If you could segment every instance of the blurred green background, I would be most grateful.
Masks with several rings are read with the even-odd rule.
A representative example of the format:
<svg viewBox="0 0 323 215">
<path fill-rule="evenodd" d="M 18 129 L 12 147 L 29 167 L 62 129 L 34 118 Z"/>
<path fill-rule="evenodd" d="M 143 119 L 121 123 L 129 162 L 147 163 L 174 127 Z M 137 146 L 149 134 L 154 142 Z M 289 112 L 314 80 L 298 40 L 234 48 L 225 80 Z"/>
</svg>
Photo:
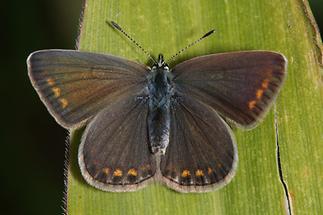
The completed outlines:
<svg viewBox="0 0 323 215">
<path fill-rule="evenodd" d="M 25 60 L 29 54 L 35 50 L 52 48 L 69 49 L 75 49 L 76 40 L 78 31 L 80 13 L 84 0 L 57 0 L 53 1 L 47 0 L 31 0 L 25 1 L 13 0 L 1 2 L 1 9 L 2 23 L 1 30 L 1 75 L 5 75 L 1 79 L 1 120 L 0 139 L 1 149 L 0 153 L 1 169 L 0 181 L 1 185 L 1 199 L 0 208 L 1 214 L 49 214 L 62 214 L 64 185 L 64 159 L 66 143 L 68 132 L 56 124 L 55 120 L 51 117 L 33 89 L 28 78 Z M 323 29 L 323 0 L 310 0 L 311 6 L 322 33 Z"/>
</svg>

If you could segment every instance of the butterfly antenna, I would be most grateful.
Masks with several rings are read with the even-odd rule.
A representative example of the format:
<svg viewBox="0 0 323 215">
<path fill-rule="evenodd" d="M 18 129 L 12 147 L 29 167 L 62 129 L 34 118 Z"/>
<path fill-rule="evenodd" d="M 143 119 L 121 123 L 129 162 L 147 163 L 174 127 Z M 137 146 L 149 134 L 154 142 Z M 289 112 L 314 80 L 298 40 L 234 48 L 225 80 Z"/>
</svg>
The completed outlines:
<svg viewBox="0 0 323 215">
<path fill-rule="evenodd" d="M 147 51 L 136 41 L 127 33 L 121 28 L 122 27 L 115 22 L 113 21 L 106 21 L 106 23 L 110 25 L 115 29 L 119 31 L 123 34 L 131 41 L 144 53 L 155 63 L 157 64 L 156 60 L 152 57 L 148 51 Z"/>
<path fill-rule="evenodd" d="M 165 61 L 169 63 L 170 62 L 174 61 L 175 58 L 179 55 L 185 51 L 189 48 L 193 46 L 201 41 L 215 32 L 215 29 L 212 29 L 201 37 L 190 44 L 183 48 L 178 52 L 174 55 Z"/>
</svg>

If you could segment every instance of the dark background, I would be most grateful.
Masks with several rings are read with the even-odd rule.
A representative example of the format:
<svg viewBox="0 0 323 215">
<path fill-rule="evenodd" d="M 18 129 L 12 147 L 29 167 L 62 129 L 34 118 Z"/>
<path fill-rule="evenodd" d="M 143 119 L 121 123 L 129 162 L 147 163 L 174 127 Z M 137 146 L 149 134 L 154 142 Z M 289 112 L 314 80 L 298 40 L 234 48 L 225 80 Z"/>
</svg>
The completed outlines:
<svg viewBox="0 0 323 215">
<path fill-rule="evenodd" d="M 49 214 L 62 214 L 62 200 L 64 188 L 64 178 L 63 173 L 64 166 L 65 140 L 67 136 L 67 131 L 60 127 L 49 114 L 33 89 L 27 75 L 26 58 L 32 51 L 50 48 L 75 49 L 76 39 L 78 34 L 79 18 L 83 0 L 31 0 L 25 1 L 15 0 L 1 2 L 1 5 L 1 57 L 1 80 L 0 89 L 1 95 L 0 100 L 1 114 L 0 145 L 1 143 L 0 160 L 1 173 L 0 178 L 1 193 L 0 214 Z M 311 0 L 311 7 L 319 25 L 323 30 L 323 0 Z"/>
</svg>

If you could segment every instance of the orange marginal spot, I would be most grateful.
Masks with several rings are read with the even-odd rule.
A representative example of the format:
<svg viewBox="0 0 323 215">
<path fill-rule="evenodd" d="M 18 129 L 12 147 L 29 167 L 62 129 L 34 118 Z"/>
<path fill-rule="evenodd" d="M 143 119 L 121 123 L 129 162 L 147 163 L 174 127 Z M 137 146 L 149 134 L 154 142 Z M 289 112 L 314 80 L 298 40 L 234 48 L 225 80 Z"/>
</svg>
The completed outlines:
<svg viewBox="0 0 323 215">
<path fill-rule="evenodd" d="M 48 78 L 47 81 L 48 85 L 53 86 L 55 83 L 54 79 L 50 78 Z"/>
<path fill-rule="evenodd" d="M 113 173 L 113 176 L 117 177 L 121 177 L 122 175 L 122 171 L 121 170 L 117 168 Z"/>
<path fill-rule="evenodd" d="M 184 170 L 183 170 L 181 175 L 182 177 L 186 177 L 190 176 L 190 171 L 186 169 Z"/>
<path fill-rule="evenodd" d="M 208 172 L 209 176 L 213 171 L 212 168 L 208 167 Z"/>
<path fill-rule="evenodd" d="M 262 90 L 264 89 L 258 89 L 256 93 L 257 100 L 258 98 L 259 100 L 262 96 L 264 91 Z"/>
<path fill-rule="evenodd" d="M 256 100 L 253 100 L 248 103 L 248 107 L 251 111 L 255 106 L 256 104 Z"/>
<path fill-rule="evenodd" d="M 268 79 L 264 79 L 264 81 L 262 83 L 262 87 L 263 89 L 267 89 L 269 84 L 269 80 Z"/>
<path fill-rule="evenodd" d="M 129 168 L 128 175 L 134 176 L 137 176 L 138 174 L 136 169 L 132 168 L 130 170 Z"/>
<path fill-rule="evenodd" d="M 56 98 L 60 96 L 61 94 L 61 89 L 57 87 L 53 87 L 52 90 L 54 94 L 54 95 Z"/>
<path fill-rule="evenodd" d="M 197 169 L 195 173 L 196 176 L 204 176 L 203 170 Z"/>
<path fill-rule="evenodd" d="M 63 98 L 59 99 L 59 100 L 61 104 L 61 106 L 63 109 L 66 108 L 68 105 L 68 101 L 64 98 Z"/>
<path fill-rule="evenodd" d="M 106 167 L 107 168 L 103 168 L 102 171 L 104 174 L 108 175 L 110 171 L 110 168 Z"/>
</svg>

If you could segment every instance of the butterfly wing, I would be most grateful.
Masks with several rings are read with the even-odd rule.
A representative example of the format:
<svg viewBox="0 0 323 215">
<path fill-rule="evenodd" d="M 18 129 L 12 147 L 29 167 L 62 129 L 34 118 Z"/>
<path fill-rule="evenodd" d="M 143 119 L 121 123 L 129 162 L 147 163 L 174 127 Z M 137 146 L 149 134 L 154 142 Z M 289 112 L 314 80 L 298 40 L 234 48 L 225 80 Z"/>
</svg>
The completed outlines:
<svg viewBox="0 0 323 215">
<path fill-rule="evenodd" d="M 79 126 L 83 122 L 92 117 L 101 110 L 108 104 L 137 94 L 143 89 L 146 82 L 147 67 L 115 56 L 75 51 L 71 50 L 44 50 L 32 53 L 27 60 L 29 76 L 34 86 L 45 105 L 60 125 L 66 128 Z"/>
<path fill-rule="evenodd" d="M 248 51 L 244 52 L 236 52 L 219 54 L 215 54 L 197 57 L 179 64 L 173 68 L 172 73 L 174 76 L 173 80 L 176 85 L 176 90 L 199 100 L 217 110 L 224 116 L 231 119 L 243 127 L 252 127 L 259 121 L 272 103 L 274 99 L 277 95 L 286 74 L 286 69 L 287 61 L 283 55 L 274 52 L 262 51 Z"/>
<path fill-rule="evenodd" d="M 133 191 L 142 187 L 150 181 L 156 172 L 156 162 L 152 153 L 149 151 L 147 129 L 147 115 L 148 109 L 147 102 L 143 99 L 136 99 L 133 98 L 124 100 L 109 106 L 100 112 L 88 125 L 83 135 L 79 151 L 79 163 L 82 174 L 86 181 L 91 185 L 99 189 L 106 191 Z"/>
<path fill-rule="evenodd" d="M 163 181 L 171 188 L 180 192 L 202 192 L 211 190 L 222 187 L 230 181 L 234 174 L 237 163 L 237 152 L 234 139 L 230 129 L 214 110 L 206 105 L 194 99 L 184 96 L 180 96 L 172 103 L 171 110 L 171 115 L 170 142 L 165 154 L 161 159 L 160 168 Z"/>
</svg>

